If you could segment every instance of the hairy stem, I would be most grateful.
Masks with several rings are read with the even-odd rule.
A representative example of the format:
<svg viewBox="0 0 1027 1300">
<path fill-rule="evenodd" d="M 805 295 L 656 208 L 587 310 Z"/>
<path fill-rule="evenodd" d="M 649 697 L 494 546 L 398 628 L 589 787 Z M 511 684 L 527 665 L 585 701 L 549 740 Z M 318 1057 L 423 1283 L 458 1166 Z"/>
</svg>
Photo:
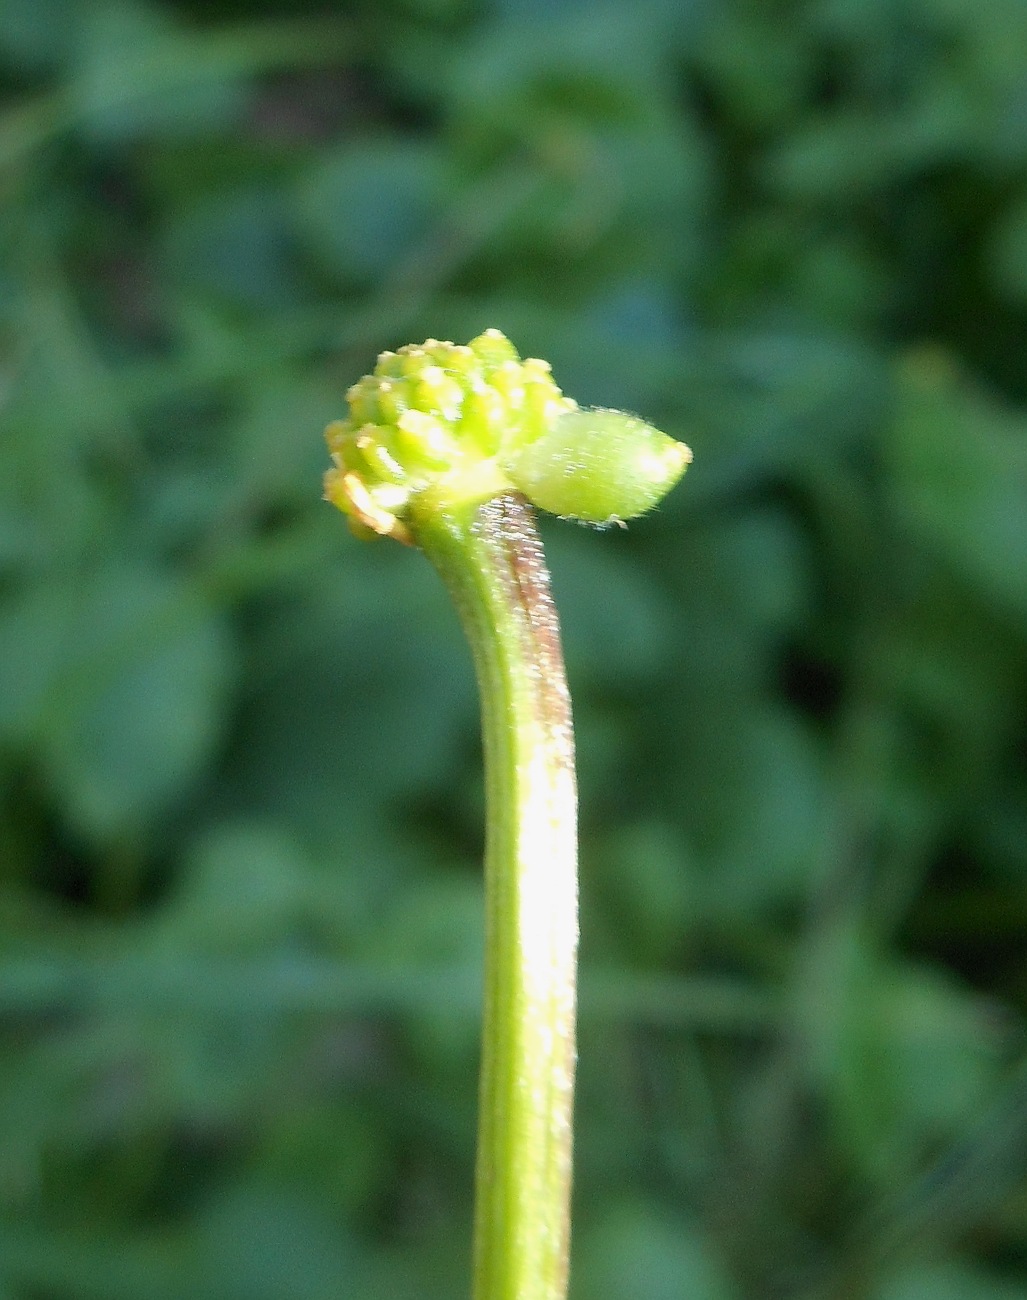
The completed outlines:
<svg viewBox="0 0 1027 1300">
<path fill-rule="evenodd" d="M 413 522 L 416 539 L 441 574 L 457 606 L 472 649 L 480 688 L 487 791 L 485 994 L 476 1193 L 474 1276 L 474 1300 L 562 1300 L 567 1288 L 572 1141 L 577 927 L 576 801 L 572 721 L 557 618 L 544 557 L 531 508 L 523 497 L 506 494 L 479 506 L 424 514 Z"/>
</svg>

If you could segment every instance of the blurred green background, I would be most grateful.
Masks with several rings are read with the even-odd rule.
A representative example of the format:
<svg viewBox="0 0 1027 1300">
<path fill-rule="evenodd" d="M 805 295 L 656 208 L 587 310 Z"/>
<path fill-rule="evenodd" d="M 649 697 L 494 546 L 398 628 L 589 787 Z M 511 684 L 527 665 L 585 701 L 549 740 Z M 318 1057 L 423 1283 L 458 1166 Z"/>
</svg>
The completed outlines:
<svg viewBox="0 0 1027 1300">
<path fill-rule="evenodd" d="M 476 697 L 467 653 L 439 582 L 415 552 L 356 541 L 319 497 L 324 425 L 380 348 L 500 327 L 581 402 L 635 410 L 693 445 L 696 464 L 659 512 L 622 533 L 545 525 L 576 705 L 581 765 L 583 936 L 573 1300 L 1009 1300 L 1027 1295 L 1027 11 L 1023 0 L 373 0 L 335 5 L 266 0 L 1 0 L 0 57 L 0 1300 L 418 1300 L 466 1295 L 477 1065 L 482 798 Z"/>
</svg>

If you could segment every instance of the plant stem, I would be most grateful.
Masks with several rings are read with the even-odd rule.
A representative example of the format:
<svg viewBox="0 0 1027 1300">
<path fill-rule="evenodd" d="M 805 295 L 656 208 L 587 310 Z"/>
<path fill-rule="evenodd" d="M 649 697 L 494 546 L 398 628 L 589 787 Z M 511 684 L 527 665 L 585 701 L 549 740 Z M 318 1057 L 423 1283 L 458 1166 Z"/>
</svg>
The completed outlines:
<svg viewBox="0 0 1027 1300">
<path fill-rule="evenodd" d="M 414 536 L 444 579 L 455 602 L 472 649 L 480 689 L 487 797 L 485 991 L 476 1190 L 474 1269 L 474 1300 L 559 1300 L 566 1295 L 568 1271 L 577 931 L 576 796 L 572 721 L 557 618 L 544 557 L 531 508 L 523 497 L 506 494 L 479 505 L 416 514 Z"/>
</svg>

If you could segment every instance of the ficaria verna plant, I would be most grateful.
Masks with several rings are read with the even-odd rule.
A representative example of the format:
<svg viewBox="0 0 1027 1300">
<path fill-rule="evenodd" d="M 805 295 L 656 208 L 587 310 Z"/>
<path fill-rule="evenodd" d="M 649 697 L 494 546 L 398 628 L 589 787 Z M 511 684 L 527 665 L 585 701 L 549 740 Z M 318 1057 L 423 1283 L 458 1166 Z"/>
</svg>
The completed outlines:
<svg viewBox="0 0 1027 1300">
<path fill-rule="evenodd" d="M 348 390 L 349 418 L 331 423 L 325 433 L 334 464 L 325 477 L 325 497 L 343 510 L 358 536 L 387 535 L 422 549 L 441 575 L 454 600 L 473 651 L 481 698 L 487 798 L 485 991 L 476 1187 L 474 1285 L 475 1300 L 556 1300 L 567 1293 L 576 994 L 577 892 L 576 791 L 572 721 L 557 618 L 532 506 L 596 525 L 619 523 L 652 508 L 680 478 L 692 456 L 687 447 L 632 416 L 610 410 L 583 410 L 559 391 L 544 361 L 521 358 L 502 333 L 490 329 L 465 346 L 431 340 L 382 354 L 374 371 Z"/>
</svg>

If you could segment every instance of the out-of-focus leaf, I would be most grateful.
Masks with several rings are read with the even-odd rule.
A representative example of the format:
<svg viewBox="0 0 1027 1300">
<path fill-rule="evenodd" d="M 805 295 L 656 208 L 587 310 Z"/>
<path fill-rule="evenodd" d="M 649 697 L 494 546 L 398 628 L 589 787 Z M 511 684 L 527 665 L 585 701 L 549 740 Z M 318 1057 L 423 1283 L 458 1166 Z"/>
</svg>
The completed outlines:
<svg viewBox="0 0 1027 1300">
<path fill-rule="evenodd" d="M 104 0 L 85 8 L 82 32 L 69 87 L 72 110 L 85 136 L 97 142 L 109 144 L 157 134 L 193 133 L 233 121 L 245 102 L 245 91 L 234 69 L 202 57 L 202 43 L 190 41 L 177 31 L 165 10 L 139 0 Z"/>
<path fill-rule="evenodd" d="M 540 355 L 555 358 L 562 387 L 583 405 L 635 411 L 666 385 L 678 382 L 680 360 L 694 341 L 673 297 L 658 278 L 632 275 L 590 304 L 585 319 L 561 331 L 532 343 Z M 540 334 L 540 320 L 537 315 L 528 327 Z"/>
<path fill-rule="evenodd" d="M 546 24 L 546 41 L 538 40 L 538 24 L 529 14 L 492 25 L 468 45 L 448 89 L 452 112 L 465 131 L 496 138 L 516 138 L 532 131 L 541 132 L 540 144 L 548 132 L 559 132 L 561 126 L 626 122 L 649 116 L 658 89 L 670 90 L 670 65 L 663 57 L 661 23 L 645 24 L 616 4 L 606 4 L 564 9 Z"/>
<path fill-rule="evenodd" d="M 254 696 L 228 774 L 232 799 L 249 812 L 267 809 L 344 848 L 387 843 L 390 834 L 374 835 L 374 820 L 388 819 L 389 801 L 402 793 L 431 790 L 443 783 L 466 728 L 474 728 L 473 675 L 454 615 L 430 569 L 417 553 L 392 554 L 392 548 L 366 546 L 348 550 L 346 564 L 327 555 L 325 573 L 310 604 L 288 607 L 265 620 L 250 679 Z M 340 525 L 340 552 L 348 543 Z"/>
<path fill-rule="evenodd" d="M 597 1220 L 584 1227 L 580 1235 L 570 1295 L 575 1300 L 596 1300 L 613 1295 L 629 1300 L 676 1300 L 684 1294 L 695 1300 L 727 1300 L 736 1294 L 713 1251 L 693 1225 L 672 1216 L 660 1206 L 641 1199 L 612 1202 Z"/>
<path fill-rule="evenodd" d="M 0 727 L 8 744 L 24 744 L 34 732 L 63 663 L 74 620 L 73 610 L 66 598 L 67 592 L 41 583 L 25 589 L 7 601 L 0 613 L 0 661 L 5 666 L 0 686 Z"/>
<path fill-rule="evenodd" d="M 976 144 L 974 108 L 957 84 L 945 81 L 931 94 L 899 114 L 874 111 L 853 112 L 813 122 L 771 153 L 765 164 L 766 179 L 775 191 L 808 202 L 840 202 L 854 194 L 867 195 L 963 155 Z"/>
<path fill-rule="evenodd" d="M 794 277 L 795 289 L 801 302 L 808 305 L 812 312 L 829 327 L 841 328 L 872 325 L 889 303 L 892 291 L 885 263 L 868 248 L 839 238 L 829 238 L 805 247 L 789 270 Z"/>
<path fill-rule="evenodd" d="M 204 1279 L 197 1293 L 206 1300 L 327 1300 L 346 1293 L 359 1278 L 360 1258 L 346 1231 L 298 1192 L 289 1194 L 278 1185 L 261 1186 L 257 1179 L 242 1183 L 209 1208 L 199 1226 L 196 1245 L 204 1264 Z"/>
<path fill-rule="evenodd" d="M 34 1288 L 70 1300 L 184 1300 L 201 1295 L 202 1265 L 197 1266 L 195 1250 L 188 1238 L 160 1236 L 140 1241 L 137 1235 L 125 1233 L 100 1237 L 74 1230 L 56 1231 L 50 1226 L 27 1223 L 23 1215 L 15 1222 L 0 1222 L 0 1249 L 3 1253 L 5 1270 L 18 1298 Z"/>
<path fill-rule="evenodd" d="M 710 752 L 708 766 L 701 757 L 696 765 L 696 789 L 681 791 L 681 802 L 701 832 L 707 860 L 701 877 L 707 915 L 746 915 L 762 907 L 776 908 L 803 896 L 817 867 L 825 816 L 825 776 L 822 761 L 810 733 L 794 718 L 778 711 L 761 712 L 747 718 L 742 708 L 731 722 L 721 713 L 722 725 L 731 731 Z"/>
<path fill-rule="evenodd" d="M 661 593 L 635 568 L 618 554 L 614 537 L 606 538 L 607 545 L 596 548 L 591 530 L 565 523 L 545 530 L 569 673 L 581 691 L 591 682 L 610 680 L 628 681 L 649 675 L 665 662 L 673 649 L 670 612 L 661 602 Z M 604 594 L 601 604 L 593 598 L 600 590 Z"/>
<path fill-rule="evenodd" d="M 995 290 L 1002 298 L 1016 305 L 1027 301 L 1027 200 L 1022 199 L 1006 209 L 992 234 L 989 249 L 991 275 Z"/>
<path fill-rule="evenodd" d="M 1021 1300 L 1022 1288 L 1016 1281 L 1005 1281 L 1001 1277 L 964 1263 L 925 1262 L 915 1265 L 907 1265 L 883 1282 L 873 1293 L 873 1300 Z"/>
<path fill-rule="evenodd" d="M 333 1097 L 285 1110 L 273 1119 L 260 1145 L 259 1160 L 271 1180 L 302 1188 L 305 1197 L 328 1213 L 338 1208 L 356 1217 L 367 1203 L 390 1187 L 391 1163 L 395 1156 L 374 1105 L 359 1098 Z M 352 1031 L 351 1052 L 357 1062 L 374 1063 L 374 1031 L 363 1037 L 358 1026 Z M 343 1030 L 329 1048 L 341 1055 L 346 1049 L 346 1034 Z"/>
<path fill-rule="evenodd" d="M 278 827 L 241 823 L 214 827 L 194 845 L 185 866 L 174 908 L 165 919 L 165 938 L 195 948 L 226 952 L 267 951 L 282 943 L 296 942 L 317 912 L 316 878 L 301 849 Z"/>
<path fill-rule="evenodd" d="M 701 887 L 697 879 L 697 866 L 671 825 L 645 821 L 604 837 L 600 845 L 585 850 L 585 871 L 591 886 L 583 904 L 586 913 L 600 911 L 602 925 L 618 958 L 644 968 L 662 968 L 673 965 L 693 939 L 695 928 L 703 919 L 698 903 Z"/>
<path fill-rule="evenodd" d="M 400 969 L 407 967 L 480 970 L 484 954 L 483 930 L 484 904 L 482 878 L 478 872 L 425 882 L 397 893 L 391 913 L 365 935 L 361 944 L 370 959 Z M 474 1077 L 478 1051 L 478 1022 L 467 1018 L 464 1007 L 441 1002 L 408 1022 L 407 1034 L 422 1063 L 436 1073 L 453 1072 L 465 1082 Z"/>
<path fill-rule="evenodd" d="M 90 836 L 104 837 L 137 830 L 184 792 L 205 764 L 219 735 L 232 663 L 232 648 L 223 619 L 201 599 L 164 573 L 135 566 L 114 565 L 85 584 L 67 581 L 49 592 L 52 607 L 42 600 L 16 631 L 27 677 L 23 692 L 21 725 L 34 729 L 44 769 L 73 821 Z M 33 661 L 29 644 L 36 625 L 44 628 L 42 661 L 50 667 L 46 677 Z"/>
<path fill-rule="evenodd" d="M 674 552 L 677 563 L 669 577 L 682 602 L 675 607 L 686 636 L 689 624 L 700 618 L 729 618 L 754 644 L 764 639 L 773 648 L 807 620 L 810 608 L 811 558 L 804 535 L 783 512 L 768 508 L 748 511 L 741 517 L 724 519 L 675 542 Z"/>
<path fill-rule="evenodd" d="M 290 254 L 285 211 L 279 191 L 254 187 L 221 193 L 180 213 L 168 231 L 165 244 L 165 259 L 178 284 L 189 291 L 208 294 L 213 298 L 253 309 L 285 308 L 296 301 L 298 288 Z"/>
<path fill-rule="evenodd" d="M 756 11 L 745 13 L 729 5 L 706 7 L 698 45 L 699 64 L 715 84 L 725 113 L 745 127 L 762 131 L 778 127 L 792 116 L 802 103 L 811 72 L 811 52 L 805 30 L 789 31 L 785 25 Z"/>
<path fill-rule="evenodd" d="M 1009 707 L 1027 695 L 1027 686 L 1018 662 L 1019 640 L 1009 627 L 960 582 L 951 582 L 946 574 L 936 574 L 933 580 L 925 574 L 915 591 L 915 598 L 905 600 L 882 631 L 880 641 L 868 657 L 881 690 L 887 692 L 904 724 L 907 770 L 919 770 L 922 780 L 942 798 L 959 798 L 964 791 L 975 791 L 1008 745 L 1014 717 Z"/>
<path fill-rule="evenodd" d="M 321 157 L 301 183 L 297 198 L 301 226 L 314 249 L 326 260 L 327 265 L 344 279 L 364 284 L 374 281 L 405 256 L 428 234 L 444 209 L 445 172 L 437 153 L 420 141 L 385 137 L 345 145 L 338 152 Z"/>
<path fill-rule="evenodd" d="M 909 967 L 887 970 L 852 927 L 822 934 L 818 957 L 807 974 L 810 986 L 802 991 L 804 1030 L 809 1036 L 815 1073 L 822 1080 L 836 1135 L 871 1177 L 893 1187 L 942 1141 L 953 1141 L 970 1127 L 995 1088 L 1003 1048 L 982 1008 L 973 1004 L 965 992 L 930 972 Z"/>
<path fill-rule="evenodd" d="M 994 786 L 989 797 L 981 802 L 976 811 L 975 824 L 972 829 L 973 838 L 990 870 L 1002 877 L 1010 877 L 1018 882 L 1027 880 L 1027 792 L 1020 781 L 1007 775 Z"/>
<path fill-rule="evenodd" d="M 944 358 L 924 354 L 909 360 L 899 376 L 896 415 L 882 445 L 895 507 L 924 542 L 974 584 L 985 598 L 1023 623 L 1027 614 L 1027 509 L 1023 508 L 1027 486 L 1027 421 L 972 388 Z"/>
<path fill-rule="evenodd" d="M 311 500 L 311 486 L 319 484 L 324 467 L 323 444 L 321 432 L 330 420 L 339 418 L 345 404 L 345 397 L 324 378 L 298 383 L 292 374 L 269 371 L 249 387 L 247 404 L 232 428 L 233 469 L 246 486 L 262 502 L 287 498 L 317 511 L 320 502 Z"/>
<path fill-rule="evenodd" d="M 6 62 L 35 70 L 51 68 L 65 58 L 81 22 L 81 5 L 74 0 L 3 0 L 0 4 L 0 48 Z"/>
</svg>

